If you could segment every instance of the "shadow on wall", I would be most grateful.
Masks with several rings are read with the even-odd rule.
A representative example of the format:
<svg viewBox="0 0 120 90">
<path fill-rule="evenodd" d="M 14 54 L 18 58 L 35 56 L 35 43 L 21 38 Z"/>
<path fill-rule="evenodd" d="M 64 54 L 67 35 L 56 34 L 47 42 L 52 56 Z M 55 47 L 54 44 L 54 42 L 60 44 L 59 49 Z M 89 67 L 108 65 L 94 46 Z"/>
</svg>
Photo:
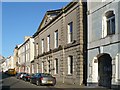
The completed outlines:
<svg viewBox="0 0 120 90">
<path fill-rule="evenodd" d="M 0 77 L 2 77 L 2 79 L 8 78 L 12 76 L 10 76 L 4 73 L 0 73 Z"/>
</svg>

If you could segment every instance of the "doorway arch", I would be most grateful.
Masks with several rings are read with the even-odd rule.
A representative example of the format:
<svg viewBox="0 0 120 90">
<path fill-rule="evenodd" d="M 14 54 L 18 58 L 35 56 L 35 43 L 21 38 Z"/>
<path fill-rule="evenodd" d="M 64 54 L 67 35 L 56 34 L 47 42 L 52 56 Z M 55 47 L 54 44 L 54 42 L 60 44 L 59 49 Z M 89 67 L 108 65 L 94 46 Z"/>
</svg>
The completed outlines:
<svg viewBox="0 0 120 90">
<path fill-rule="evenodd" d="M 106 53 L 102 53 L 98 55 L 97 54 L 98 62 L 98 78 L 99 76 L 98 81 L 98 85 L 101 86 L 109 88 L 111 88 L 111 84 L 112 74 L 112 59 L 110 55 Z"/>
</svg>

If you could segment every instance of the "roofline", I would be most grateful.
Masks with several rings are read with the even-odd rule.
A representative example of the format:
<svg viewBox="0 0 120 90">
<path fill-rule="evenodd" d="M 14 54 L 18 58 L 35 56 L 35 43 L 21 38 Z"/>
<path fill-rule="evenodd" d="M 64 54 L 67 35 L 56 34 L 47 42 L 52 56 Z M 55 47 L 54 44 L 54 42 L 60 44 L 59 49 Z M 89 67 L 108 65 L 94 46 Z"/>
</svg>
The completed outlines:
<svg viewBox="0 0 120 90">
<path fill-rule="evenodd" d="M 35 37 L 44 29 L 48 26 L 53 22 L 64 13 L 68 11 L 71 7 L 72 6 L 76 5 L 78 2 L 70 2 L 68 5 L 63 8 L 57 10 L 61 10 L 61 12 L 53 19 L 47 24 L 42 28 L 40 29 L 42 30 L 39 30 L 42 23 L 47 13 L 47 12 L 51 12 L 49 11 L 47 11 L 42 21 L 39 26 L 39 27 L 32 37 L 34 38 Z M 56 10 L 50 10 L 53 11 L 58 11 Z"/>
<path fill-rule="evenodd" d="M 27 42 L 31 39 L 30 38 L 34 38 L 32 37 L 28 38 L 25 42 L 18 47 L 19 50 L 23 45 L 27 44 L 25 43 Z"/>
<path fill-rule="evenodd" d="M 58 9 L 56 10 L 50 10 L 45 13 L 44 17 L 40 23 L 40 24 L 36 32 L 39 32 L 39 30 L 47 14 L 48 13 L 52 13 L 58 11 L 62 11 L 62 9 Z M 35 32 L 35 34 L 36 34 L 36 33 Z"/>
</svg>

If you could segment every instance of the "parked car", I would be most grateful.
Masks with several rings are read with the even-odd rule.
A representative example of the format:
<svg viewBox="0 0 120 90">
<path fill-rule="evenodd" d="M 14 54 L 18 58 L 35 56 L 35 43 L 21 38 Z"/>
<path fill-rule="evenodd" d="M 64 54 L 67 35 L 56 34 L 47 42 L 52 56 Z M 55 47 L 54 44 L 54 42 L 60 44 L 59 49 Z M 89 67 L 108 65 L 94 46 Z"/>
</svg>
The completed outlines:
<svg viewBox="0 0 120 90">
<path fill-rule="evenodd" d="M 22 74 L 24 74 L 24 72 L 20 72 L 18 73 L 17 73 L 16 77 L 17 79 L 21 79 L 22 78 Z"/>
<path fill-rule="evenodd" d="M 39 86 L 40 85 L 53 85 L 53 87 L 56 83 L 56 78 L 51 75 L 52 74 L 44 73 L 37 73 L 30 78 L 30 83 L 34 83 Z"/>
<path fill-rule="evenodd" d="M 30 81 L 30 79 L 31 75 L 27 73 L 25 75 L 24 73 L 22 79 L 25 81 Z"/>
<path fill-rule="evenodd" d="M 20 74 L 20 79 L 24 79 L 22 78 L 27 74 L 25 72 Z"/>
<path fill-rule="evenodd" d="M 8 74 L 8 70 L 4 72 L 6 73 L 4 74 Z"/>
</svg>

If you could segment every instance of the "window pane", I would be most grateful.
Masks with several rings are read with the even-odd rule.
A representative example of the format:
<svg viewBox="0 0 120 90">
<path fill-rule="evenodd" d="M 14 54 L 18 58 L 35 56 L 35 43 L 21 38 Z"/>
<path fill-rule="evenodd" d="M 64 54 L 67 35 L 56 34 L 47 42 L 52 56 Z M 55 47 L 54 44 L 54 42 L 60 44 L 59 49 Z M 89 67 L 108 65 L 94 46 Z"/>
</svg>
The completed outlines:
<svg viewBox="0 0 120 90">
<path fill-rule="evenodd" d="M 49 52 L 50 48 L 50 34 L 47 38 L 47 49 Z"/>
<path fill-rule="evenodd" d="M 42 54 L 44 51 L 44 39 L 42 39 Z"/>
<path fill-rule="evenodd" d="M 71 72 L 70 70 L 71 75 L 73 72 L 73 57 L 71 55 L 70 59 L 71 58 L 70 62 L 70 66 L 71 70 L 70 68 Z"/>
<path fill-rule="evenodd" d="M 111 25 L 112 23 L 111 27 L 112 25 L 112 33 L 115 34 L 115 19 L 114 17 L 111 21 Z"/>
<path fill-rule="evenodd" d="M 110 20 L 108 20 L 107 23 L 107 34 L 110 35 Z"/>
<path fill-rule="evenodd" d="M 70 33 L 72 33 L 72 21 L 70 24 Z"/>
<path fill-rule="evenodd" d="M 107 35 L 110 35 L 115 34 L 115 15 L 113 11 L 110 11 L 105 14 L 107 19 Z"/>
<path fill-rule="evenodd" d="M 58 73 L 58 59 L 56 59 L 56 73 Z"/>
<path fill-rule="evenodd" d="M 56 47 L 58 47 L 58 30 L 56 33 Z"/>
<path fill-rule="evenodd" d="M 55 48 L 58 47 L 58 31 L 59 30 L 55 31 L 55 36 L 54 34 L 55 40 L 55 42 L 54 40 L 55 44 Z"/>
<path fill-rule="evenodd" d="M 68 59 L 68 74 L 72 74 L 73 72 L 73 56 L 69 56 Z"/>
<path fill-rule="evenodd" d="M 72 42 L 73 38 L 73 23 L 71 21 L 68 25 L 68 43 Z"/>
</svg>

